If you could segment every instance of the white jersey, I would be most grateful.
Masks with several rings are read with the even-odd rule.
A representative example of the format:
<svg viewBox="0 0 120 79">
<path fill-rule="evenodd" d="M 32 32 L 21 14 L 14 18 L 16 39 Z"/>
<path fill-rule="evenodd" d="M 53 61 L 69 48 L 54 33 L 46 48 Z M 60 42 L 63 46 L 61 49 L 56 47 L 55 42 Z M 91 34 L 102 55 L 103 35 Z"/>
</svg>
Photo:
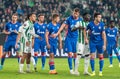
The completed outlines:
<svg viewBox="0 0 120 79">
<path fill-rule="evenodd" d="M 79 33 L 77 47 L 78 45 L 77 49 L 77 53 L 80 54 L 85 55 L 89 54 L 89 45 L 85 45 L 85 43 L 83 31 L 82 29 L 79 29 Z M 75 27 L 79 27 L 80 26 L 84 28 L 86 28 L 89 22 L 81 21 L 79 21 L 77 22 Z M 87 35 L 88 37 L 88 32 Z"/>
<path fill-rule="evenodd" d="M 32 38 L 35 34 L 34 27 L 33 28 L 33 23 L 28 20 L 29 21 L 24 22 L 24 24 L 19 28 L 19 32 L 21 35 L 20 41 L 21 47 L 21 52 L 28 53 L 30 53 L 32 48 Z M 30 46 L 28 46 L 30 47 L 26 46 L 26 42 L 29 42 Z"/>
<path fill-rule="evenodd" d="M 83 31 L 82 29 L 79 29 L 79 33 L 78 40 L 79 43 L 85 44 L 84 36 Z M 82 21 L 78 21 L 75 26 L 75 27 L 79 27 L 80 26 L 84 28 L 86 28 L 89 22 Z"/>
</svg>

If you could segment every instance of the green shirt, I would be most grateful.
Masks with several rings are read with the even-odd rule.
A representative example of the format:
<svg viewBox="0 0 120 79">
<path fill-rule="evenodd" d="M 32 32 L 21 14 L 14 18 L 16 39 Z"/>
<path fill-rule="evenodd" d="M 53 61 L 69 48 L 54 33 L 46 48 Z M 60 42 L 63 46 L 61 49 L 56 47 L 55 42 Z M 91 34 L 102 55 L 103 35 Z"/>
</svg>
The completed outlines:
<svg viewBox="0 0 120 79">
<path fill-rule="evenodd" d="M 84 36 L 83 29 L 79 29 L 78 42 L 84 44 L 85 43 Z M 80 26 L 85 29 L 87 26 L 89 22 L 82 21 L 78 21 L 76 24 L 76 27 L 79 27 Z"/>
</svg>

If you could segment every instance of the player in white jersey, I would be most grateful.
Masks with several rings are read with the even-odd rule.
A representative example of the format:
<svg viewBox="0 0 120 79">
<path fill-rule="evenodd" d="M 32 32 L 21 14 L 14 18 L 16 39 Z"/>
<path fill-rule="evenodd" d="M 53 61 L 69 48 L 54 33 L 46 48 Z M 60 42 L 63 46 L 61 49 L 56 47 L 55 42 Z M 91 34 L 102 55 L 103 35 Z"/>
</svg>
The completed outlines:
<svg viewBox="0 0 120 79">
<path fill-rule="evenodd" d="M 36 15 L 33 13 L 32 13 L 28 15 L 28 19 L 25 23 L 24 21 L 24 24 L 20 27 L 18 36 L 16 42 L 16 47 L 17 49 L 17 44 L 19 41 L 20 39 L 20 48 L 21 46 L 20 51 L 22 56 L 20 62 L 19 72 L 21 73 L 25 73 L 23 70 L 24 62 L 26 58 L 27 70 L 27 72 L 30 72 L 30 63 L 31 51 L 34 44 L 34 37 L 38 37 L 39 36 L 35 35 L 34 26 L 33 28 L 33 23 L 34 23 L 36 19 Z"/>
<path fill-rule="evenodd" d="M 78 69 L 79 65 L 79 61 L 83 55 L 85 59 L 84 60 L 84 74 L 86 75 L 90 75 L 90 74 L 88 71 L 89 61 L 90 57 L 89 59 L 90 52 L 89 54 L 90 50 L 89 52 L 89 46 L 86 42 L 85 44 L 84 36 L 84 32 L 86 31 L 84 31 L 88 24 L 90 19 L 90 15 L 88 13 L 84 13 L 83 16 L 83 20 L 82 21 L 78 21 L 75 26 L 75 27 L 72 28 L 72 31 L 74 31 L 78 29 L 79 29 L 78 43 L 77 46 L 77 58 L 75 62 L 75 75 L 79 75 Z"/>
</svg>

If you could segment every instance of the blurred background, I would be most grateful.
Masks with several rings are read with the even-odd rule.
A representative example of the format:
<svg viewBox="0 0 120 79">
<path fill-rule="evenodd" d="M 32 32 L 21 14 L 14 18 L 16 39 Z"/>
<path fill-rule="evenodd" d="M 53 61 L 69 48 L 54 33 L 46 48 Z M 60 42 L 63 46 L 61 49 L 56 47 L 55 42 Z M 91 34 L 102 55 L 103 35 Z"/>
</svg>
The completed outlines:
<svg viewBox="0 0 120 79">
<path fill-rule="evenodd" d="M 76 7 L 80 8 L 80 13 L 81 15 L 85 12 L 91 13 L 90 14 L 92 17 L 95 12 L 99 12 L 102 13 L 103 17 L 103 19 L 102 19 L 105 23 L 106 27 L 107 25 L 108 27 L 110 19 L 111 20 L 114 20 L 116 24 L 117 28 L 118 27 L 120 26 L 120 0 L 0 0 L 0 32 L 2 32 L 6 23 L 7 22 L 11 20 L 11 15 L 14 13 L 18 13 L 19 17 L 19 22 L 23 23 L 25 21 L 27 14 L 31 12 L 36 12 L 34 13 L 39 14 L 41 13 L 45 15 L 45 22 L 48 23 L 50 22 L 52 13 L 59 13 L 61 17 L 61 22 L 63 22 L 66 18 L 67 17 L 70 15 L 72 10 Z"/>
</svg>

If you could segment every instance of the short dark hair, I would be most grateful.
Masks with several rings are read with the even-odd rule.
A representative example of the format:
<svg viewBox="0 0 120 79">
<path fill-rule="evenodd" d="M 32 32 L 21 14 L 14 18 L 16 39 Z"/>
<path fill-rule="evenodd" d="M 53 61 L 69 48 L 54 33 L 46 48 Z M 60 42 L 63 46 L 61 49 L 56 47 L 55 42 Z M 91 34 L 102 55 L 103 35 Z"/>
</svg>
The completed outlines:
<svg viewBox="0 0 120 79">
<path fill-rule="evenodd" d="M 97 12 L 95 14 L 94 12 L 94 17 L 95 19 L 98 15 L 102 15 L 98 12 Z"/>
<path fill-rule="evenodd" d="M 13 13 L 12 16 L 15 15 L 13 16 L 18 16 L 18 14 L 17 13 Z"/>
<path fill-rule="evenodd" d="M 38 14 L 38 17 L 42 16 L 46 16 L 43 14 Z"/>
<path fill-rule="evenodd" d="M 59 17 L 59 14 L 55 13 L 57 14 L 53 14 L 52 19 L 56 19 L 54 18 Z"/>
<path fill-rule="evenodd" d="M 27 15 L 27 19 L 31 18 L 29 17 L 31 16 L 36 13 L 30 13 Z"/>
<path fill-rule="evenodd" d="M 74 11 L 75 12 L 80 12 L 80 9 L 79 8 L 75 8 Z"/>
<path fill-rule="evenodd" d="M 114 20 L 111 20 L 110 23 L 114 22 Z"/>
<path fill-rule="evenodd" d="M 86 12 L 82 14 L 84 15 L 82 16 L 85 16 L 90 13 Z"/>
</svg>

